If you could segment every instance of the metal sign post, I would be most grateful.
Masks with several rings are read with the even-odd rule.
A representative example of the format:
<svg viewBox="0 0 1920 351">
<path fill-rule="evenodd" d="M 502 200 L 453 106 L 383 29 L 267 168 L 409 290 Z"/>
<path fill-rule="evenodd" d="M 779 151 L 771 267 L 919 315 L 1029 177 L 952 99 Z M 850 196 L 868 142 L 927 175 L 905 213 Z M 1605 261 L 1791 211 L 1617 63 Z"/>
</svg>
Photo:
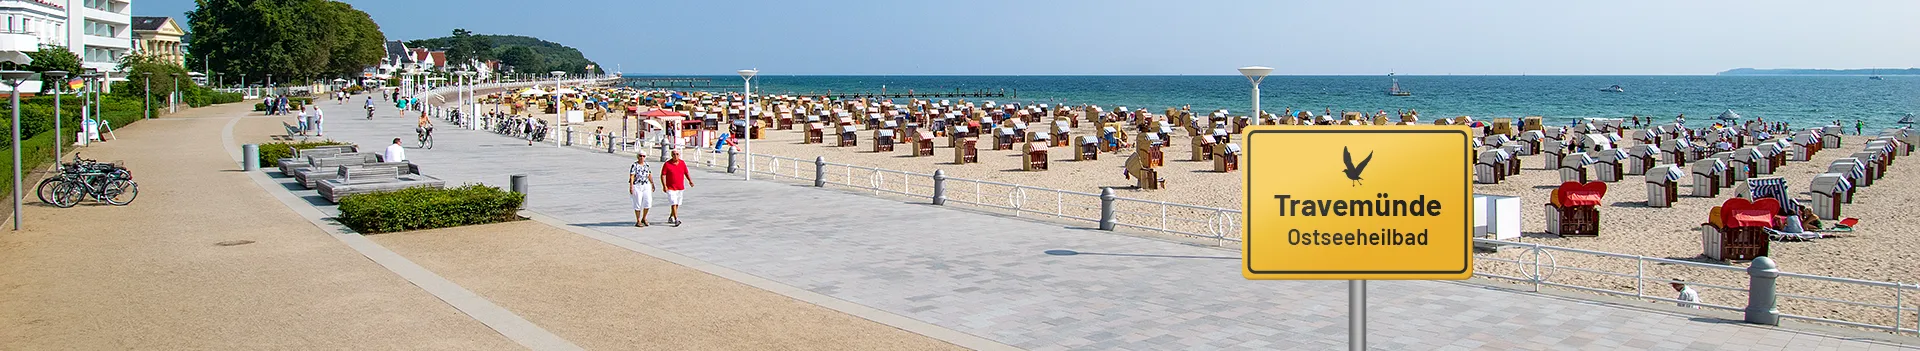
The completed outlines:
<svg viewBox="0 0 1920 351">
<path fill-rule="evenodd" d="M 1349 350 L 1357 351 L 1366 350 L 1366 280 L 1348 280 L 1349 294 Z"/>
</svg>

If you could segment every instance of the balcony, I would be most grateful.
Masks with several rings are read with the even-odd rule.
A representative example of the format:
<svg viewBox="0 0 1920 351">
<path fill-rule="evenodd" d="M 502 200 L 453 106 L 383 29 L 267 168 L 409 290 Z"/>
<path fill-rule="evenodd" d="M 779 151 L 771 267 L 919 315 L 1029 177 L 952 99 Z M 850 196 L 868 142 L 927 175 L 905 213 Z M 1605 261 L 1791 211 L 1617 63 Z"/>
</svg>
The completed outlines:
<svg viewBox="0 0 1920 351">
<path fill-rule="evenodd" d="M 31 52 L 38 51 L 41 39 L 35 35 L 17 31 L 0 31 L 0 52 Z"/>
</svg>

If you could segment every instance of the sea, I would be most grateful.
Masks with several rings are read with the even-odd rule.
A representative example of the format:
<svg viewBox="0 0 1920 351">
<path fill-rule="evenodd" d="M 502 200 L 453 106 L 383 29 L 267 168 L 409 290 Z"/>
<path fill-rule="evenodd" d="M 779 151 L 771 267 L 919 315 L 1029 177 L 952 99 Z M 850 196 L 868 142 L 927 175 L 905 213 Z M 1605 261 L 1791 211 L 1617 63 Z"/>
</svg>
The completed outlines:
<svg viewBox="0 0 1920 351">
<path fill-rule="evenodd" d="M 1389 96 L 1390 77 L 1382 76 L 1269 76 L 1261 84 L 1261 108 L 1276 115 L 1284 110 L 1390 112 L 1417 110 L 1423 118 L 1471 116 L 1477 119 L 1536 116 L 1561 124 L 1588 117 L 1654 117 L 1666 122 L 1683 114 L 1690 125 L 1712 123 L 1714 117 L 1730 110 L 1747 119 L 1790 122 L 1796 127 L 1828 124 L 1838 119 L 1851 126 L 1856 119 L 1867 123 L 1869 128 L 1892 127 L 1905 114 L 1920 113 L 1920 76 L 1888 76 L 1879 81 L 1857 76 L 1396 76 L 1399 87 L 1413 96 Z M 811 76 L 761 75 L 752 81 L 755 92 L 765 94 L 1003 92 L 1009 97 L 972 99 L 1008 102 L 1143 108 L 1158 113 L 1169 107 L 1191 106 L 1195 111 L 1225 110 L 1242 115 L 1251 108 L 1251 83 L 1242 76 Z M 740 90 L 740 76 L 670 76 L 682 78 L 710 78 L 713 88 L 680 90 Z M 1619 85 L 1625 92 L 1602 92 L 1602 88 Z M 631 78 L 669 77 L 627 75 Z"/>
</svg>

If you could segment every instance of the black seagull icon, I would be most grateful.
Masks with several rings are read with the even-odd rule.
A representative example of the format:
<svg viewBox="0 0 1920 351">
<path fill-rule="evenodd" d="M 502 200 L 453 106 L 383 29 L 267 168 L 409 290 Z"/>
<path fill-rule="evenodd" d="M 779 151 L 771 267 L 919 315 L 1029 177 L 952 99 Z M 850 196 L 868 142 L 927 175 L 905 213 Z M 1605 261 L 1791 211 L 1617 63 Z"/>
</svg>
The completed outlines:
<svg viewBox="0 0 1920 351">
<path fill-rule="evenodd" d="M 1370 151 L 1369 155 L 1356 166 L 1351 159 L 1351 153 L 1343 146 L 1343 160 L 1346 167 L 1344 171 L 1345 175 L 1354 183 L 1349 186 L 1365 185 L 1361 182 L 1361 176 L 1371 159 L 1373 155 Z"/>
</svg>

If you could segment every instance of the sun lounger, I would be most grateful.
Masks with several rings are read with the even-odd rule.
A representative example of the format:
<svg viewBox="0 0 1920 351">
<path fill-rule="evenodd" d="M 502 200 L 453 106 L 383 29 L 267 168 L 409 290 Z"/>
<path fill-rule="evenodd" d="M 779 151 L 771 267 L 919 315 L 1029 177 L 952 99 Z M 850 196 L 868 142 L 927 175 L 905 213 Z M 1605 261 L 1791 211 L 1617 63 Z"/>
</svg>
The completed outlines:
<svg viewBox="0 0 1920 351">
<path fill-rule="evenodd" d="M 338 178 L 321 181 L 317 187 L 319 195 L 334 203 L 349 195 L 398 190 L 415 187 L 443 187 L 445 182 L 433 177 L 415 174 L 402 175 L 395 167 L 353 167 L 343 166 L 338 169 Z"/>
<path fill-rule="evenodd" d="M 1551 192 L 1549 201 L 1546 205 L 1547 232 L 1562 236 L 1579 236 L 1588 237 L 1597 236 L 1600 222 L 1598 207 L 1607 190 L 1606 184 L 1598 182 L 1564 182 L 1560 187 Z"/>
</svg>

